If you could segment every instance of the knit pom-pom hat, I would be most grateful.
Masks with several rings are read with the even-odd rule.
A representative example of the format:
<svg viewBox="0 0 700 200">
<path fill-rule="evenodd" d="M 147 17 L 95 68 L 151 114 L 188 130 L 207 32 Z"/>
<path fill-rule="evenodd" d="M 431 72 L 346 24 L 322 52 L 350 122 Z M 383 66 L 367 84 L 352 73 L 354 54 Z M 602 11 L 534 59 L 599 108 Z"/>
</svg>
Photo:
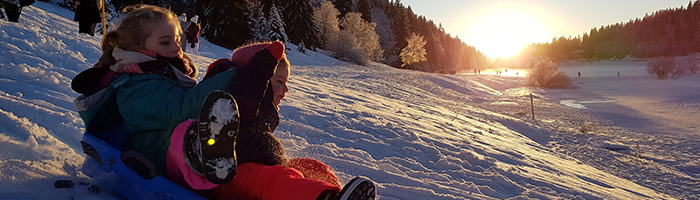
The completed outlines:
<svg viewBox="0 0 700 200">
<path fill-rule="evenodd" d="M 243 66 L 250 61 L 251 58 L 258 52 L 264 49 L 268 49 L 279 62 L 282 58 L 285 50 L 284 44 L 278 41 L 273 41 L 275 42 L 258 43 L 245 46 L 239 48 L 234 51 L 231 57 L 231 61 L 238 66 Z"/>
</svg>

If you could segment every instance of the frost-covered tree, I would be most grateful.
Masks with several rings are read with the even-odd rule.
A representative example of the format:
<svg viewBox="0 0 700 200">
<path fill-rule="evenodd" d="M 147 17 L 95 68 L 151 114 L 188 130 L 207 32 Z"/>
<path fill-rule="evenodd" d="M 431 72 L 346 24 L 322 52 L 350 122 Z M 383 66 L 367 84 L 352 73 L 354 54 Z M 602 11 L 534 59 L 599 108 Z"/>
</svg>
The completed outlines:
<svg viewBox="0 0 700 200">
<path fill-rule="evenodd" d="M 331 2 L 328 1 L 321 3 L 321 6 L 314 10 L 313 17 L 317 23 L 320 29 L 320 34 L 323 40 L 324 46 L 328 39 L 328 35 L 329 36 L 334 33 L 339 31 L 339 22 L 338 18 L 339 12 L 334 6 Z"/>
<path fill-rule="evenodd" d="M 423 37 L 415 33 L 412 33 L 411 36 L 406 39 L 408 44 L 405 48 L 402 49 L 399 56 L 402 62 L 401 67 L 405 67 L 417 63 L 424 61 L 427 61 L 426 56 L 425 58 L 427 52 L 424 48 L 426 42 Z"/>
<path fill-rule="evenodd" d="M 367 59 L 364 58 L 364 52 L 354 46 L 355 42 L 355 38 L 348 32 L 339 31 L 339 21 L 337 17 L 339 15 L 339 11 L 334 6 L 331 2 L 323 2 L 320 7 L 314 10 L 314 17 L 320 28 L 323 41 L 323 49 L 331 53 L 331 56 L 341 60 L 349 61 L 355 63 L 363 65 L 367 63 Z"/>
<path fill-rule="evenodd" d="M 308 47 L 312 49 L 321 45 L 320 33 L 320 29 L 313 17 L 314 10 L 312 6 L 312 2 L 309 0 L 289 0 L 286 7 L 282 12 L 282 15 L 285 20 L 286 27 L 285 28 L 290 42 L 294 44 L 304 44 L 304 47 Z"/>
<path fill-rule="evenodd" d="M 342 60 L 350 62 L 361 65 L 365 65 L 368 63 L 368 59 L 364 56 L 365 52 L 361 49 L 356 46 L 357 42 L 355 37 L 351 33 L 347 31 L 337 31 L 331 33 L 327 35 L 327 40 L 324 46 L 325 50 L 329 51 L 332 57 Z"/>
<path fill-rule="evenodd" d="M 675 62 L 673 57 L 658 57 L 652 59 L 648 61 L 647 66 L 647 72 L 650 74 L 656 74 L 658 79 L 666 79 L 670 73 L 671 74 L 675 69 Z"/>
<path fill-rule="evenodd" d="M 253 2 L 249 7 L 250 13 L 248 17 L 250 22 L 251 29 L 251 33 L 254 40 L 259 41 L 269 41 L 270 39 L 268 34 L 271 29 L 267 19 L 262 11 L 263 9 L 261 2 Z"/>
<path fill-rule="evenodd" d="M 383 10 L 379 8 L 372 8 L 372 22 L 376 23 L 375 31 L 379 37 L 379 42 L 385 52 L 385 58 L 384 63 L 391 64 L 398 60 L 398 50 L 395 48 L 396 42 L 391 26 L 392 24 L 391 20 L 388 18 Z"/>
<path fill-rule="evenodd" d="M 565 73 L 561 72 L 554 62 L 549 58 L 545 58 L 535 64 L 533 68 L 527 73 L 528 78 L 527 83 L 528 86 L 563 89 L 567 88 L 571 88 L 572 84 L 571 80 Z"/>
<path fill-rule="evenodd" d="M 269 20 L 268 20 L 270 27 L 269 25 L 270 30 L 268 31 L 267 35 L 270 40 L 277 40 L 282 42 L 286 42 L 288 41 L 288 37 L 285 30 L 285 23 L 282 17 L 278 11 L 278 7 L 273 4 L 273 5 L 270 10 L 269 16 Z"/>
<path fill-rule="evenodd" d="M 358 48 L 364 52 L 364 57 L 370 60 L 377 61 L 382 60 L 384 51 L 379 43 L 379 36 L 375 31 L 376 23 L 372 22 L 368 22 L 363 19 L 361 13 L 355 12 L 351 12 L 346 14 L 345 18 L 340 21 L 340 26 L 345 28 L 341 32 L 347 32 L 350 36 L 354 38 L 354 42 L 353 48 Z"/>
</svg>

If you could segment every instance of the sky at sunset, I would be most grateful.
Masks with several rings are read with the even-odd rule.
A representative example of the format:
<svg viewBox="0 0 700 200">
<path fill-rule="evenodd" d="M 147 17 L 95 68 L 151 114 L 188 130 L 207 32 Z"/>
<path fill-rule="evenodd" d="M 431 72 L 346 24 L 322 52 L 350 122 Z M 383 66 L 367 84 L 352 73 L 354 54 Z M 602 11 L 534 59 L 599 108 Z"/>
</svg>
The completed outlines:
<svg viewBox="0 0 700 200">
<path fill-rule="evenodd" d="M 688 5 L 689 0 L 597 0 L 575 1 L 547 0 L 499 0 L 438 0 L 434 1 L 416 0 L 400 0 L 404 6 L 410 6 L 415 14 L 422 15 L 438 24 L 442 24 L 445 30 L 453 36 L 458 36 L 461 40 L 483 52 L 489 57 L 509 56 L 517 53 L 526 43 L 533 43 L 549 42 L 556 37 L 567 36 L 575 37 L 587 32 L 592 28 L 622 22 L 627 22 L 631 19 L 644 17 L 647 13 L 651 14 L 658 10 L 669 8 L 677 8 Z"/>
</svg>

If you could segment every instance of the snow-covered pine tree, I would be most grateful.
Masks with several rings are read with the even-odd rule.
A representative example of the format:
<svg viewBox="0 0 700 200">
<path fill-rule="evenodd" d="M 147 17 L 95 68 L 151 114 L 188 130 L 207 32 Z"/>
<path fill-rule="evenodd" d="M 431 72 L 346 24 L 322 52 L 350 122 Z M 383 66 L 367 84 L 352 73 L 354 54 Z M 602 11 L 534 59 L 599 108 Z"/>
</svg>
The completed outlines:
<svg viewBox="0 0 700 200">
<path fill-rule="evenodd" d="M 396 48 L 401 49 L 405 48 L 407 45 L 407 40 L 412 32 L 418 29 L 412 25 L 411 21 L 413 21 L 415 15 L 410 8 L 411 7 L 405 8 L 404 5 L 399 1 L 394 1 L 391 5 L 391 12 L 387 12 L 387 16 L 393 21 L 392 27 L 396 40 Z M 394 66 L 398 66 L 398 63 Z"/>
<path fill-rule="evenodd" d="M 251 33 L 254 40 L 259 41 L 269 41 L 270 39 L 268 35 L 270 31 L 270 25 L 263 12 L 263 8 L 261 2 L 253 2 L 249 7 L 250 13 L 248 17 L 251 24 Z"/>
<path fill-rule="evenodd" d="M 202 29 L 202 36 L 213 43 L 230 49 L 233 49 L 238 47 L 253 40 L 248 16 L 250 12 L 248 9 L 248 3 L 244 1 L 231 1 L 209 0 L 199 0 L 201 10 L 196 13 L 201 13 L 200 18 Z"/>
<path fill-rule="evenodd" d="M 286 42 L 288 41 L 288 37 L 285 30 L 285 25 L 286 27 L 284 20 L 278 11 L 278 7 L 273 4 L 273 5 L 270 10 L 268 21 L 270 26 L 270 30 L 267 34 L 269 40 L 277 40 L 282 42 Z"/>
<path fill-rule="evenodd" d="M 321 46 L 320 32 L 320 28 L 313 17 L 314 9 L 310 0 L 289 0 L 286 7 L 282 12 L 286 25 L 285 29 L 288 35 L 290 42 L 294 44 L 304 44 L 305 47 L 309 47 L 313 49 Z"/>
<path fill-rule="evenodd" d="M 398 60 L 398 49 L 395 48 L 396 43 L 396 39 L 393 31 L 391 27 L 392 22 L 381 8 L 376 7 L 372 9 L 372 22 L 376 23 L 375 31 L 379 36 L 379 42 L 385 52 L 384 54 L 385 58 L 384 63 L 388 64 L 392 64 Z"/>
<path fill-rule="evenodd" d="M 299 43 L 298 42 L 298 46 L 297 50 L 302 53 L 305 53 L 306 52 L 305 48 L 306 48 L 304 43 L 303 41 Z"/>
<path fill-rule="evenodd" d="M 270 17 L 269 15 L 271 11 L 272 7 L 277 7 L 278 11 L 282 8 L 277 6 L 284 5 L 287 3 L 285 0 L 249 0 L 251 1 L 258 2 L 260 3 L 262 7 L 262 11 L 267 19 L 271 18 Z"/>
</svg>

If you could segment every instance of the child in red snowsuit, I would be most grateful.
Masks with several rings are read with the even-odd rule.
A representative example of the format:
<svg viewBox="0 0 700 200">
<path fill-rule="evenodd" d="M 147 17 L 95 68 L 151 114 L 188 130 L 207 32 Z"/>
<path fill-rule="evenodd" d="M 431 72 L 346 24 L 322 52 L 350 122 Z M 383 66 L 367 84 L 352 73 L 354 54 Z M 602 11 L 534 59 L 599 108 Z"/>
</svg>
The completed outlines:
<svg viewBox="0 0 700 200">
<path fill-rule="evenodd" d="M 278 106 L 289 90 L 286 84 L 289 78 L 291 68 L 287 59 L 283 58 L 278 65 L 275 73 L 271 79 L 265 95 L 258 108 L 258 117 L 251 122 L 242 122 L 237 140 L 236 150 L 238 158 L 238 171 L 232 182 L 221 185 L 213 190 L 217 199 L 259 199 L 263 200 L 294 199 L 326 199 L 330 198 L 345 199 L 352 193 L 360 193 L 360 199 L 374 199 L 375 189 L 371 181 L 363 177 L 356 178 L 341 191 L 340 183 L 335 175 L 328 166 L 314 159 L 301 158 L 286 160 L 284 156 L 284 150 L 280 142 L 272 133 L 279 123 Z M 214 75 L 219 71 L 224 71 L 232 66 L 242 66 L 257 52 L 279 42 L 249 45 L 235 50 L 231 59 L 220 59 L 210 65 L 204 80 Z"/>
</svg>

